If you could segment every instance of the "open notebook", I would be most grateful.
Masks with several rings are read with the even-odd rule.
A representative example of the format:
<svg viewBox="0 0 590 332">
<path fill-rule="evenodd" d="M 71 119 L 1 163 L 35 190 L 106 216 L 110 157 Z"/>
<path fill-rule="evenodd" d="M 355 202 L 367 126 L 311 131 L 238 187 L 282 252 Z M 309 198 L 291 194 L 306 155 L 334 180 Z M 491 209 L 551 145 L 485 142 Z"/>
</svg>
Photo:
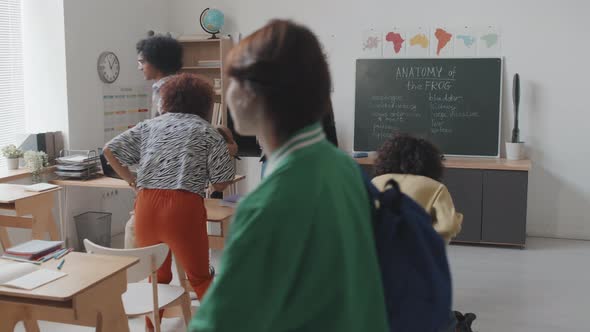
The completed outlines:
<svg viewBox="0 0 590 332">
<path fill-rule="evenodd" d="M 27 290 L 31 290 L 58 279 L 67 275 L 66 273 L 54 270 L 42 269 L 32 264 L 26 263 L 10 263 L 0 264 L 0 286 L 10 287 Z"/>
</svg>

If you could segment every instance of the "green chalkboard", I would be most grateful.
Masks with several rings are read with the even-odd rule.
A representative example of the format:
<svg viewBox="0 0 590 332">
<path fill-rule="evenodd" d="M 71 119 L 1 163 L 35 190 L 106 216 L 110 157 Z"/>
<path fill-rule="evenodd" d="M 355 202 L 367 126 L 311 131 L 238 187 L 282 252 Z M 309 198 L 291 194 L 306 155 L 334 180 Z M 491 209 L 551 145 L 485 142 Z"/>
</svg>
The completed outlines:
<svg viewBox="0 0 590 332">
<path fill-rule="evenodd" d="M 499 156 L 500 105 L 501 101 L 502 63 L 501 58 L 433 58 L 431 59 L 358 59 L 356 66 L 356 85 L 354 147 L 354 151 L 373 151 L 378 149 L 384 141 L 395 133 L 407 133 L 428 139 L 438 146 L 442 153 L 450 155 Z"/>
</svg>

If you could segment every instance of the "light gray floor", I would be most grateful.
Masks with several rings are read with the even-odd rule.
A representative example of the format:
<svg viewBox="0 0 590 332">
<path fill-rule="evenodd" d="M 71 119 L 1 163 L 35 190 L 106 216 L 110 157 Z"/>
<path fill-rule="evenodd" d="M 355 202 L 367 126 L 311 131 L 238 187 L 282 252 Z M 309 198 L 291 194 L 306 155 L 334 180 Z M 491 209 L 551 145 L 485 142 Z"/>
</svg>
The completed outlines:
<svg viewBox="0 0 590 332">
<path fill-rule="evenodd" d="M 478 316 L 474 325 L 474 331 L 485 332 L 575 332 L 590 331 L 590 241 L 580 241 L 528 238 L 526 250 L 465 246 L 450 246 L 449 251 L 455 291 L 454 297 L 455 309 L 462 311 L 475 312 Z M 93 329 L 40 322 L 41 331 L 63 332 L 78 331 L 93 331 Z M 163 331 L 185 331 L 180 319 L 165 319 L 163 323 Z M 134 319 L 130 321 L 131 331 L 144 331 L 143 319 Z M 15 330 L 24 331 L 22 324 Z"/>
</svg>

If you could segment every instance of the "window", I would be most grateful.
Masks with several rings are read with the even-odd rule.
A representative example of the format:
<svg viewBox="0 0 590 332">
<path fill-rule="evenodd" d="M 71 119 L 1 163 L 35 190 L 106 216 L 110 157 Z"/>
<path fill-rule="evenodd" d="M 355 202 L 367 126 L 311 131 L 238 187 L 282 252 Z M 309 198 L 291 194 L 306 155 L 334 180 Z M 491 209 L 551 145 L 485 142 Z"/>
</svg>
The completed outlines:
<svg viewBox="0 0 590 332">
<path fill-rule="evenodd" d="M 24 133 L 24 121 L 25 117 L 24 104 L 24 93 L 22 39 L 21 8 L 21 0 L 0 0 L 0 147 L 10 144 L 15 144 L 17 134 Z M 0 158 L 0 166 L 2 168 L 5 162 L 4 158 Z"/>
</svg>

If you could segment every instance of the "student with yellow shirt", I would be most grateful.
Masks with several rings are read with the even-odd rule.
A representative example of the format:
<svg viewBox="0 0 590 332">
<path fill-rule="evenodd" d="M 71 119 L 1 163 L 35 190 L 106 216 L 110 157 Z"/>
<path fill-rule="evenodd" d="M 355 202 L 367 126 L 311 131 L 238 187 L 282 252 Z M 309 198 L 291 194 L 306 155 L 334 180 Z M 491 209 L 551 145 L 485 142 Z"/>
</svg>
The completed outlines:
<svg viewBox="0 0 590 332">
<path fill-rule="evenodd" d="M 440 151 L 431 143 L 426 140 L 400 134 L 388 140 L 380 147 L 375 165 L 376 177 L 371 181 L 380 191 L 384 191 L 389 180 L 395 180 L 399 185 L 401 191 L 410 197 L 425 209 L 432 217 L 433 226 L 437 232 L 448 243 L 459 233 L 464 215 L 456 211 L 450 194 L 445 185 L 440 182 L 443 174 L 443 167 Z M 464 315 L 458 312 L 453 312 L 456 320 L 446 331 L 470 332 L 472 323 L 476 316 L 472 313 Z"/>
<path fill-rule="evenodd" d="M 372 181 L 379 190 L 383 191 L 387 182 L 392 179 L 398 183 L 401 191 L 413 199 L 427 211 L 432 217 L 434 229 L 448 242 L 459 233 L 464 215 L 456 211 L 450 194 L 445 185 L 440 182 L 442 177 L 443 169 L 440 153 L 436 147 L 428 141 L 407 135 L 397 135 L 384 143 L 378 152 L 378 156 L 375 164 L 376 176 Z"/>
</svg>

